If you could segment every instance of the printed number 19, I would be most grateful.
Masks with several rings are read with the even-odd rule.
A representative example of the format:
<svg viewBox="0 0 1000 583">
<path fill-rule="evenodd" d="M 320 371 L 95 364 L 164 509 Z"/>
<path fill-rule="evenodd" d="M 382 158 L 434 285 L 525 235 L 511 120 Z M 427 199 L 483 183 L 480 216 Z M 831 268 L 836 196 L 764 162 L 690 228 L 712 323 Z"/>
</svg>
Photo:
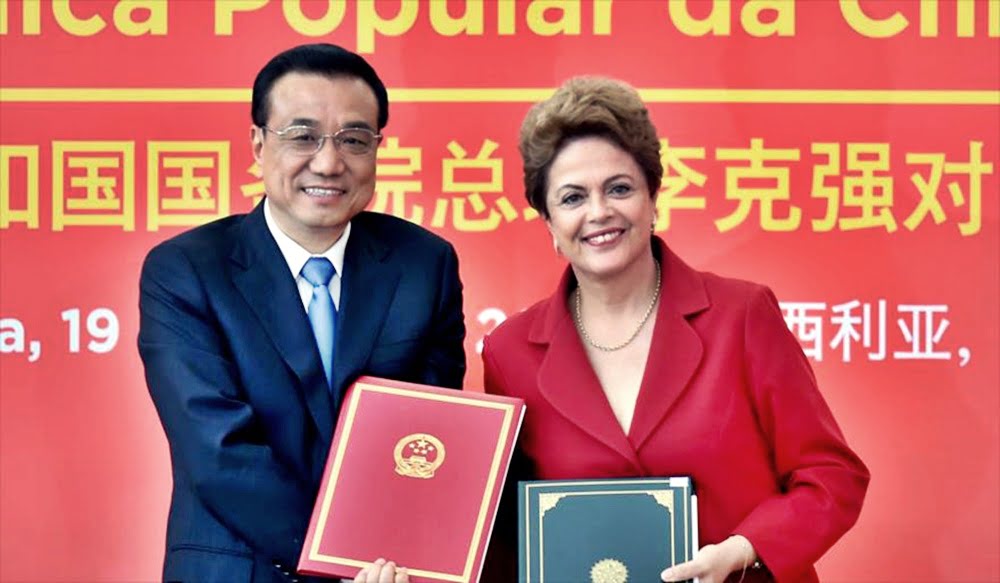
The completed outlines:
<svg viewBox="0 0 1000 583">
<path fill-rule="evenodd" d="M 114 312 L 106 308 L 96 308 L 87 315 L 86 322 L 87 332 L 92 339 L 88 342 L 87 347 L 92 353 L 106 353 L 111 351 L 116 345 L 119 335 L 119 322 Z M 80 352 L 80 308 L 73 308 L 61 312 L 62 320 L 68 322 L 69 328 L 69 352 L 74 353 Z"/>
</svg>

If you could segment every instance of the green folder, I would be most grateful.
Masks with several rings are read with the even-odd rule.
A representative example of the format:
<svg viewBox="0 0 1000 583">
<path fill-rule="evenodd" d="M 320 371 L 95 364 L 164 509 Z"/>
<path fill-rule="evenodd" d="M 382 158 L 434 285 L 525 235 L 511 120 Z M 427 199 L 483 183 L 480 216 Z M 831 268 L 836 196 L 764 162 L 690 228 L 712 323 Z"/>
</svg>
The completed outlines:
<svg viewBox="0 0 1000 583">
<path fill-rule="evenodd" d="M 697 501 L 690 478 L 685 477 L 623 479 L 519 482 L 519 582 L 524 583 L 655 583 L 660 581 L 660 572 L 667 567 L 690 560 L 697 548 Z"/>
</svg>

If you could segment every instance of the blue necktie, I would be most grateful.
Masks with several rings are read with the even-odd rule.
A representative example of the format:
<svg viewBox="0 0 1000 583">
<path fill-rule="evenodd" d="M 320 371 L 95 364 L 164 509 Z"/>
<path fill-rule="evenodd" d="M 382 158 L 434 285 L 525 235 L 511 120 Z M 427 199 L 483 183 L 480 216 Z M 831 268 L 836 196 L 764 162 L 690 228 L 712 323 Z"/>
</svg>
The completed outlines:
<svg viewBox="0 0 1000 583">
<path fill-rule="evenodd" d="M 312 257 L 306 262 L 301 271 L 302 276 L 313 286 L 312 297 L 308 307 L 308 315 L 318 347 L 328 384 L 332 389 L 333 373 L 333 363 L 337 318 L 337 312 L 332 299 L 329 288 L 329 283 L 335 273 L 335 268 L 328 259 L 321 257 Z"/>
</svg>

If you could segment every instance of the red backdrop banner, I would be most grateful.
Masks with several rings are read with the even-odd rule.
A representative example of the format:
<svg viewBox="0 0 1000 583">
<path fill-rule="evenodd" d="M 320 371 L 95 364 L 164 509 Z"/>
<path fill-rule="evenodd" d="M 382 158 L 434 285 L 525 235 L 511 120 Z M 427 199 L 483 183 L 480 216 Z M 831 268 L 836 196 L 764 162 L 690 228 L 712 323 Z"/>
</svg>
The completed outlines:
<svg viewBox="0 0 1000 583">
<path fill-rule="evenodd" d="M 680 255 L 697 268 L 768 283 L 774 290 L 848 439 L 874 475 L 860 523 L 818 564 L 824 581 L 1000 581 L 1000 181 L 1000 3 L 995 0 L 572 0 L 322 1 L 300 0 L 0 0 L 0 580 L 156 580 L 162 560 L 170 477 L 167 444 L 146 390 L 136 349 L 138 271 L 144 255 L 156 242 L 220 216 L 249 211 L 264 193 L 250 150 L 249 87 L 256 72 L 274 53 L 303 42 L 334 42 L 366 55 L 389 86 L 391 106 L 372 209 L 408 218 L 456 244 L 466 291 L 468 389 L 481 388 L 480 340 L 499 321 L 550 293 L 564 265 L 553 253 L 544 223 L 524 202 L 517 145 L 518 125 L 529 107 L 572 75 L 599 74 L 622 78 L 641 90 L 662 138 L 665 173 L 657 230 Z"/>
</svg>

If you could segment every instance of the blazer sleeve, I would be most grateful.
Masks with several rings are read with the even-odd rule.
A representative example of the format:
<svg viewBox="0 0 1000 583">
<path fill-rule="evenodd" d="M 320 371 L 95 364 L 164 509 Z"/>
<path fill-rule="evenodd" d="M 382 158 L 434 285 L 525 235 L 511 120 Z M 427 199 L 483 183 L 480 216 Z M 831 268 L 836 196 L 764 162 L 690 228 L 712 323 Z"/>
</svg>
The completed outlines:
<svg viewBox="0 0 1000 583">
<path fill-rule="evenodd" d="M 518 574 L 518 481 L 534 479 L 532 465 L 518 443 L 514 451 L 499 504 L 496 518 L 482 572 L 481 583 L 508 583 L 517 580 Z M 509 395 L 502 372 L 493 355 L 489 335 L 484 338 L 482 357 L 484 369 L 484 385 L 486 394 Z"/>
<path fill-rule="evenodd" d="M 463 311 L 462 285 L 459 274 L 459 267 L 457 255 L 453 247 L 449 244 L 443 258 L 438 281 L 439 289 L 432 328 L 426 339 L 428 346 L 426 353 L 426 362 L 422 375 L 422 382 L 431 385 L 461 389 L 466 369 L 465 351 L 463 345 L 466 333 Z"/>
<path fill-rule="evenodd" d="M 778 582 L 796 580 L 857 521 L 870 477 L 866 466 L 848 446 L 817 386 L 812 370 L 797 340 L 785 324 L 776 298 L 769 289 L 761 287 L 749 298 L 744 332 L 747 363 L 745 373 L 760 427 L 771 447 L 772 461 L 781 489 L 780 493 L 764 500 L 732 531 L 748 537 L 760 557 Z"/>
<path fill-rule="evenodd" d="M 285 565 L 296 564 L 311 511 L 308 486 L 298 481 L 264 441 L 255 412 L 246 399 L 225 338 L 218 325 L 201 279 L 183 251 L 175 246 L 163 245 L 151 251 L 144 264 L 140 281 L 140 324 L 138 347 L 145 366 L 146 381 L 169 442 L 176 480 L 186 480 L 209 511 L 257 552 Z"/>
</svg>

